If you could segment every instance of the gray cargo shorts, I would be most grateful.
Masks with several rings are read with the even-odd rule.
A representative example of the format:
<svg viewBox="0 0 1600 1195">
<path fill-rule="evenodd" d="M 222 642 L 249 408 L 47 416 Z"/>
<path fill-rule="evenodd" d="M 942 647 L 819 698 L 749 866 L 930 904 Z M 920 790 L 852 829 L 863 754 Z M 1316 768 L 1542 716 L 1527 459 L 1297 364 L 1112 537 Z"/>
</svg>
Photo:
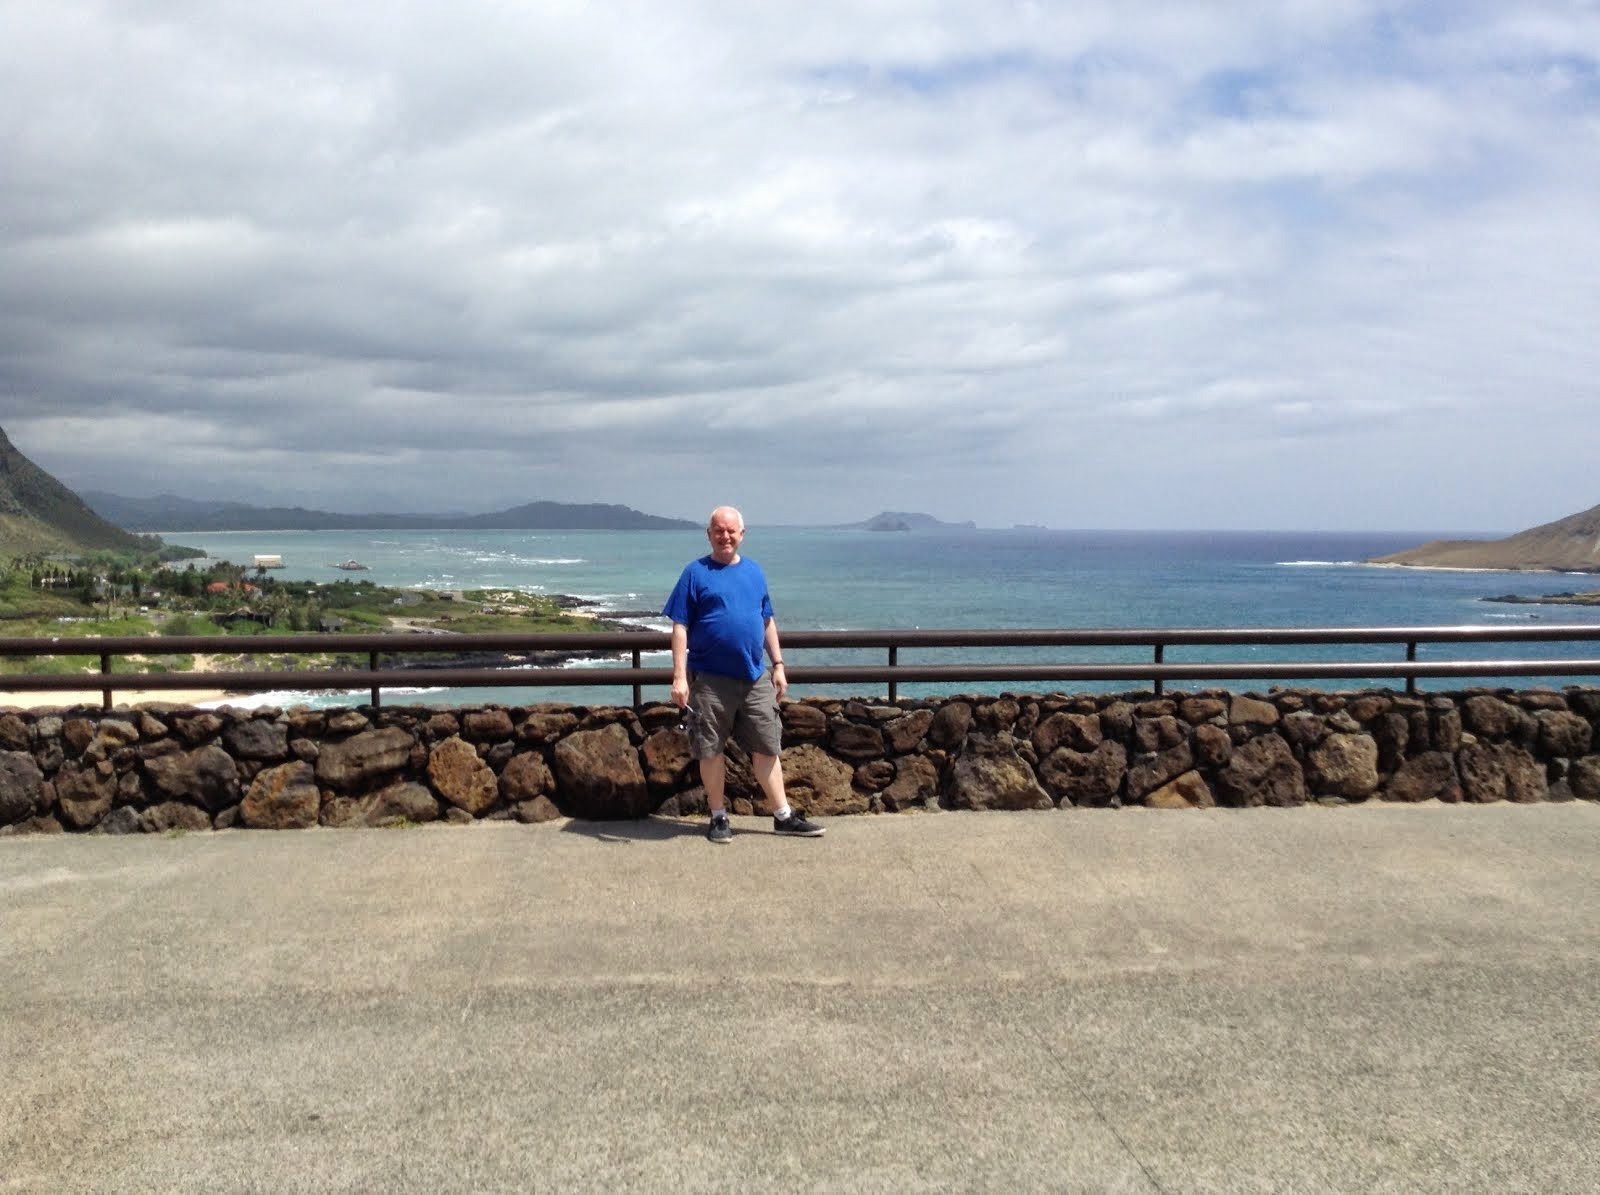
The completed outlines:
<svg viewBox="0 0 1600 1195">
<path fill-rule="evenodd" d="M 781 722 L 776 691 L 769 670 L 753 681 L 707 673 L 695 673 L 690 676 L 689 708 L 692 714 L 686 721 L 692 758 L 701 760 L 721 754 L 730 738 L 748 753 L 778 756 L 781 752 Z"/>
</svg>

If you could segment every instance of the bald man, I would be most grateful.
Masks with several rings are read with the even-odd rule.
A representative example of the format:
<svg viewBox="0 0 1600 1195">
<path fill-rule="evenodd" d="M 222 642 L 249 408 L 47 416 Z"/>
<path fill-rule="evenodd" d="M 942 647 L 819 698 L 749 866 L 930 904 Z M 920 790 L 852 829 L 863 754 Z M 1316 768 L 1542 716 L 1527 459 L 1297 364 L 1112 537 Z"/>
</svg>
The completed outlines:
<svg viewBox="0 0 1600 1195">
<path fill-rule="evenodd" d="M 768 799 L 777 835 L 819 838 L 824 830 L 787 805 L 781 765 L 781 721 L 778 704 L 788 687 L 767 581 L 759 565 L 739 554 L 745 531 L 742 515 L 734 507 L 722 506 L 712 512 L 706 530 L 711 552 L 685 566 L 662 612 L 672 623 L 672 701 L 685 711 L 692 755 L 698 762 L 711 816 L 708 839 L 721 845 L 731 841 L 732 831 L 725 805 L 726 745 L 730 738 L 749 754 L 755 778 Z M 771 672 L 762 665 L 763 648 L 771 661 Z"/>
</svg>

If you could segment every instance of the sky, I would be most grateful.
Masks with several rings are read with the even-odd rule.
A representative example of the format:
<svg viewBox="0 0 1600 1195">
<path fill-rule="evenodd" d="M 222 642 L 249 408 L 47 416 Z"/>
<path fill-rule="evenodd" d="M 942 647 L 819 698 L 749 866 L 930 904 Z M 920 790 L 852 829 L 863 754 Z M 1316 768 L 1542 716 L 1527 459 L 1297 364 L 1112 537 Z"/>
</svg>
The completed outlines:
<svg viewBox="0 0 1600 1195">
<path fill-rule="evenodd" d="M 0 425 L 20 450 L 74 489 L 293 504 L 343 511 L 492 511 L 535 500 L 609 502 L 696 520 L 728 501 L 753 525 L 855 521 L 889 508 L 997 527 L 1519 531 L 1600 501 L 1600 0 L 1008 2 L 1004 0 L 675 0 L 671 4 L 512 0 L 0 0 Z"/>
</svg>

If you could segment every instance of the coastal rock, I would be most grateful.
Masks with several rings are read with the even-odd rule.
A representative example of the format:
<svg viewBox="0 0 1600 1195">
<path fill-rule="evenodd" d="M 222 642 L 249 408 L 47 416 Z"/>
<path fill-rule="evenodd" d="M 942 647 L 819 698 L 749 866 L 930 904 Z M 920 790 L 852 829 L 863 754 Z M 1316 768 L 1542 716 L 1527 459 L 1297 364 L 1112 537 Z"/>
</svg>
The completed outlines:
<svg viewBox="0 0 1600 1195">
<path fill-rule="evenodd" d="M 370 729 L 372 725 L 371 720 L 358 710 L 347 709 L 335 712 L 327 716 L 326 725 L 326 733 L 337 735 L 357 735 Z"/>
<path fill-rule="evenodd" d="M 429 741 L 438 741 L 459 734 L 461 729 L 460 721 L 455 714 L 448 711 L 441 711 L 431 715 L 424 724 L 424 730 Z"/>
<path fill-rule="evenodd" d="M 1600 719 L 1600 688 L 1589 688 L 1585 689 L 1569 689 L 1566 694 L 1567 705 L 1570 709 L 1593 722 Z"/>
<path fill-rule="evenodd" d="M 925 736 L 932 722 L 934 712 L 925 709 L 915 711 L 887 722 L 883 728 L 886 744 L 894 755 L 904 755 L 914 751 Z"/>
<path fill-rule="evenodd" d="M 1323 716 L 1309 711 L 1298 711 L 1285 715 L 1280 721 L 1278 732 L 1296 751 L 1302 753 L 1310 750 L 1326 736 L 1329 728 Z"/>
<path fill-rule="evenodd" d="M 94 736 L 84 749 L 81 757 L 92 763 L 111 758 L 129 745 L 139 742 L 139 732 L 133 724 L 116 719 L 104 719 L 98 726 Z"/>
<path fill-rule="evenodd" d="M 1271 703 L 1249 695 L 1236 695 L 1232 699 L 1229 709 L 1228 719 L 1231 726 L 1262 727 L 1276 726 L 1280 718 L 1280 711 Z"/>
<path fill-rule="evenodd" d="M 1118 700 L 1112 702 L 1098 712 L 1098 716 L 1102 732 L 1104 738 L 1125 744 L 1131 737 L 1135 713 L 1134 707 L 1130 702 Z"/>
<path fill-rule="evenodd" d="M 499 782 L 500 796 L 509 804 L 516 804 L 553 793 L 555 786 L 555 779 L 542 755 L 537 752 L 524 752 L 512 757 L 500 775 Z"/>
<path fill-rule="evenodd" d="M 875 726 L 866 726 L 841 720 L 836 722 L 830 727 L 829 742 L 831 753 L 843 759 L 858 762 L 881 758 L 884 752 L 883 733 Z"/>
<path fill-rule="evenodd" d="M 0 715 L 0 750 L 15 752 L 24 752 L 29 749 L 30 741 L 27 725 L 15 714 Z"/>
<path fill-rule="evenodd" d="M 179 737 L 186 744 L 192 747 L 211 740 L 223 728 L 224 720 L 218 715 L 209 711 L 188 716 L 181 716 L 174 718 L 173 723 Z"/>
<path fill-rule="evenodd" d="M 1562 694 L 1549 690 L 1533 689 L 1516 693 L 1512 699 L 1520 708 L 1530 712 L 1547 710 L 1556 711 L 1566 710 L 1570 707 L 1567 700 Z"/>
<path fill-rule="evenodd" d="M 1330 735 L 1312 750 L 1308 761 L 1312 791 L 1320 795 L 1342 796 L 1348 798 L 1364 798 L 1375 792 L 1379 784 L 1377 744 L 1369 737 L 1359 734 L 1339 733 Z"/>
<path fill-rule="evenodd" d="M 24 751 L 13 750 L 0 752 L 0 826 L 20 823 L 34 814 L 45 777 L 33 757 Z"/>
<path fill-rule="evenodd" d="M 317 824 L 321 801 L 312 765 L 296 760 L 261 771 L 253 782 L 240 807 L 240 819 L 249 828 L 279 830 L 308 828 Z"/>
<path fill-rule="evenodd" d="M 1461 801 L 1463 793 L 1460 779 L 1452 756 L 1445 752 L 1425 752 L 1405 760 L 1386 785 L 1383 794 L 1385 799 L 1398 802 L 1415 802 L 1433 799 L 1453 803 Z"/>
<path fill-rule="evenodd" d="M 613 724 L 600 729 L 576 732 L 562 739 L 554 748 L 557 784 L 556 803 L 564 815 L 595 820 L 639 818 L 649 815 L 651 807 L 646 779 L 627 731 L 621 725 Z"/>
<path fill-rule="evenodd" d="M 792 805 L 818 816 L 830 816 L 866 812 L 869 797 L 854 790 L 852 783 L 853 769 L 847 764 L 831 756 L 815 744 L 805 743 L 785 750 L 781 756 L 786 790 Z"/>
<path fill-rule="evenodd" d="M 1457 765 L 1466 799 L 1475 802 L 1491 802 L 1505 800 L 1521 803 L 1530 803 L 1544 800 L 1547 785 L 1544 768 L 1523 748 L 1512 742 L 1479 742 L 1463 744 L 1457 755 Z"/>
<path fill-rule="evenodd" d="M 440 816 L 440 803 L 426 787 L 413 781 L 399 781 L 360 798 L 337 797 L 325 803 L 322 812 L 322 824 L 332 827 L 389 827 L 407 824 L 421 824 L 436 821 Z"/>
<path fill-rule="evenodd" d="M 1193 753 L 1188 743 L 1185 741 L 1162 751 L 1136 755 L 1128 770 L 1126 781 L 1127 795 L 1130 801 L 1140 802 L 1151 792 L 1193 768 Z"/>
<path fill-rule="evenodd" d="M 783 726 L 783 736 L 786 741 L 812 741 L 822 739 L 827 734 L 828 720 L 825 711 L 813 705 L 795 702 L 787 702 L 782 706 L 781 715 Z"/>
<path fill-rule="evenodd" d="M 986 734 L 1011 733 L 1020 713 L 1019 703 L 1010 697 L 978 705 L 974 711 L 974 723 Z"/>
<path fill-rule="evenodd" d="M 1600 755 L 1591 755 L 1582 759 L 1574 761 L 1568 773 L 1568 782 L 1574 795 L 1580 799 L 1591 801 L 1600 801 Z"/>
<path fill-rule="evenodd" d="M 111 810 L 93 828 L 93 833 L 109 835 L 124 835 L 142 832 L 142 824 L 140 814 L 132 808 L 122 807 Z"/>
<path fill-rule="evenodd" d="M 1287 742 L 1274 732 L 1252 738 L 1235 749 L 1227 766 L 1219 771 L 1216 778 L 1217 795 L 1220 803 L 1236 807 L 1271 806 L 1294 806 L 1303 804 L 1307 797 L 1304 775 Z"/>
<path fill-rule="evenodd" d="M 1523 711 L 1494 697 L 1480 694 L 1467 699 L 1461 708 L 1463 723 L 1466 729 L 1478 737 L 1494 740 L 1506 739 L 1514 734 L 1522 721 L 1528 717 Z"/>
<path fill-rule="evenodd" d="M 1210 723 L 1206 723 L 1195 727 L 1190 736 L 1189 742 L 1196 763 L 1206 768 L 1215 769 L 1226 765 L 1231 757 L 1233 749 L 1232 739 L 1223 727 Z"/>
<path fill-rule="evenodd" d="M 579 720 L 578 729 L 584 731 L 602 729 L 610 725 L 620 725 L 628 734 L 631 742 L 635 744 L 641 742 L 644 736 L 643 724 L 631 708 L 604 707 L 590 710 Z"/>
<path fill-rule="evenodd" d="M 1537 743 L 1541 754 L 1563 758 L 1576 758 L 1587 754 L 1593 743 L 1593 731 L 1587 720 L 1576 714 L 1567 711 L 1543 710 L 1533 715 L 1537 728 Z"/>
<path fill-rule="evenodd" d="M 1191 726 L 1197 726 L 1225 715 L 1228 707 L 1226 701 L 1219 697 L 1210 695 L 1198 695 L 1182 699 L 1178 705 L 1178 715 L 1183 721 Z"/>
<path fill-rule="evenodd" d="M 527 824 L 540 824 L 558 819 L 562 816 L 559 809 L 548 797 L 542 795 L 518 803 L 512 808 L 512 812 L 517 821 Z"/>
<path fill-rule="evenodd" d="M 321 784 L 337 789 L 349 791 L 365 787 L 408 766 L 414 741 L 409 733 L 397 727 L 363 731 L 347 739 L 321 745 L 315 764 L 315 775 Z"/>
<path fill-rule="evenodd" d="M 0 837 L 6 837 L 35 834 L 46 835 L 64 834 L 66 830 L 55 818 L 47 816 L 35 816 L 10 825 L 0 824 Z"/>
<path fill-rule="evenodd" d="M 1120 742 L 1102 741 L 1089 751 L 1076 750 L 1067 746 L 1060 747 L 1042 760 L 1039 766 L 1039 777 L 1063 805 L 1094 806 L 1109 806 L 1118 803 L 1127 767 L 1127 752 Z"/>
<path fill-rule="evenodd" d="M 1349 705 L 1347 711 L 1350 717 L 1360 724 L 1364 725 L 1393 708 L 1394 700 L 1391 696 L 1380 694 L 1369 694 L 1355 699 Z"/>
<path fill-rule="evenodd" d="M 876 759 L 862 764 L 854 771 L 852 782 L 854 787 L 868 793 L 879 793 L 891 783 L 895 776 L 895 765 L 884 759 Z"/>
<path fill-rule="evenodd" d="M 227 749 L 235 758 L 268 762 L 281 761 L 289 756 L 287 724 L 261 719 L 252 719 L 228 727 L 223 733 L 223 741 Z"/>
<path fill-rule="evenodd" d="M 210 831 L 213 825 L 211 817 L 198 806 L 178 801 L 167 801 L 150 806 L 140 817 L 140 827 L 144 832 L 162 834 L 175 831 L 188 832 Z"/>
<path fill-rule="evenodd" d="M 1188 771 L 1148 794 L 1142 803 L 1151 808 L 1169 809 L 1210 808 L 1216 803 L 1210 789 L 1197 771 Z"/>
<path fill-rule="evenodd" d="M 1032 771 L 1018 754 L 1011 735 L 972 736 L 952 766 L 945 782 L 943 800 L 946 806 L 953 809 L 1050 809 L 1055 804 L 1049 793 L 1039 784 Z"/>
<path fill-rule="evenodd" d="M 939 780 L 939 768 L 928 758 L 918 755 L 906 755 L 894 762 L 895 774 L 891 783 L 879 794 L 884 807 L 891 811 L 899 811 L 914 807 L 937 807 Z"/>
<path fill-rule="evenodd" d="M 56 803 L 65 822 L 76 829 L 87 829 L 96 825 L 111 809 L 116 794 L 116 776 L 109 762 L 101 761 L 90 765 L 66 763 L 55 778 Z"/>
<path fill-rule="evenodd" d="M 1066 712 L 1051 714 L 1035 726 L 1031 736 L 1031 742 L 1041 758 L 1047 757 L 1061 747 L 1080 753 L 1093 752 L 1105 739 L 1100 719 L 1097 715 Z"/>
<path fill-rule="evenodd" d="M 151 757 L 148 746 L 143 765 L 146 776 L 157 792 L 167 798 L 197 803 L 213 814 L 239 802 L 240 787 L 235 762 L 221 746 L 210 744 L 189 752 L 180 751 Z"/>
<path fill-rule="evenodd" d="M 1174 715 L 1163 715 L 1157 717 L 1136 719 L 1134 726 L 1134 748 L 1137 753 L 1156 753 L 1176 746 L 1187 740 L 1184 725 Z"/>
<path fill-rule="evenodd" d="M 435 745 L 428 756 L 427 773 L 433 788 L 446 800 L 476 817 L 491 807 L 499 796 L 499 785 L 492 769 L 479 757 L 475 748 L 460 736 L 454 736 Z"/>
<path fill-rule="evenodd" d="M 62 725 L 60 736 L 67 752 L 72 757 L 79 757 L 93 739 L 96 729 L 95 724 L 87 718 L 67 718 Z"/>
<path fill-rule="evenodd" d="M 570 734 L 578 728 L 578 716 L 564 707 L 546 705 L 533 708 L 517 727 L 517 739 L 525 743 L 553 743 L 564 735 Z"/>
<path fill-rule="evenodd" d="M 972 724 L 972 707 L 964 702 L 951 702 L 939 708 L 934 714 L 926 736 L 930 744 L 944 750 L 957 750 L 964 741 Z"/>
<path fill-rule="evenodd" d="M 651 734 L 640 747 L 640 755 L 649 785 L 654 789 L 673 790 L 681 783 L 693 761 L 687 733 L 676 725 Z"/>
<path fill-rule="evenodd" d="M 469 712 L 464 715 L 461 737 L 472 743 L 504 741 L 511 738 L 515 731 L 510 715 L 506 710 L 495 708 Z"/>
<path fill-rule="evenodd" d="M 1453 753 L 1461 746 L 1463 729 L 1461 713 L 1449 697 L 1438 697 L 1430 700 L 1427 712 L 1428 716 L 1426 743 L 1428 748 Z M 1413 738 L 1417 737 L 1413 727 Z"/>
<path fill-rule="evenodd" d="M 1369 730 L 1378 749 L 1378 768 L 1381 773 L 1392 774 L 1401 767 L 1407 755 L 1410 735 L 1410 723 L 1406 716 L 1398 712 L 1390 711 L 1379 715 L 1370 723 Z"/>
</svg>

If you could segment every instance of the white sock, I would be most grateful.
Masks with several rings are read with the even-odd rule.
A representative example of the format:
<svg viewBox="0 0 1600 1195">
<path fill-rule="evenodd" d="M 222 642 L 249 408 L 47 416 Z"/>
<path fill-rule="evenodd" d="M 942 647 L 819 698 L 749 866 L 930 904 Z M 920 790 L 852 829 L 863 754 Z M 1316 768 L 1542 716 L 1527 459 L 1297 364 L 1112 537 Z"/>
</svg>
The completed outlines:
<svg viewBox="0 0 1600 1195">
<path fill-rule="evenodd" d="M 712 820 L 727 820 L 728 816 L 726 809 L 712 811 L 711 816 Z"/>
<path fill-rule="evenodd" d="M 781 821 L 788 820 L 792 812 L 789 806 L 786 804 L 780 809 L 775 810 L 773 815 L 776 821 Z"/>
</svg>

